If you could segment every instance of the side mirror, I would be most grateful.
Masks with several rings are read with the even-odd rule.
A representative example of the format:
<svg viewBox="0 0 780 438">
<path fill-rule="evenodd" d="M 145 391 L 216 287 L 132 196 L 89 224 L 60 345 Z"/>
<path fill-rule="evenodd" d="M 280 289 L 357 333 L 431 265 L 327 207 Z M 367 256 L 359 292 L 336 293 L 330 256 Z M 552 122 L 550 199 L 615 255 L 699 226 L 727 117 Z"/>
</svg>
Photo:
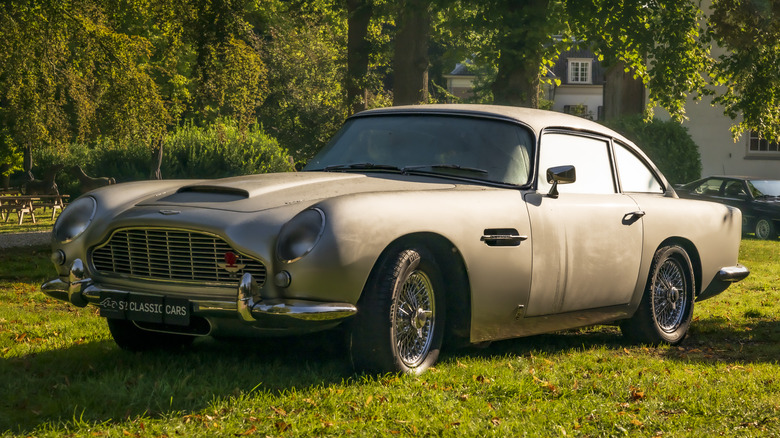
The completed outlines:
<svg viewBox="0 0 780 438">
<path fill-rule="evenodd" d="M 563 166 L 559 166 L 548 168 L 546 174 L 548 183 L 553 184 L 548 194 L 549 197 L 556 198 L 560 195 L 557 189 L 557 184 L 568 184 L 576 182 L 576 171 L 574 165 L 565 165 Z"/>
</svg>

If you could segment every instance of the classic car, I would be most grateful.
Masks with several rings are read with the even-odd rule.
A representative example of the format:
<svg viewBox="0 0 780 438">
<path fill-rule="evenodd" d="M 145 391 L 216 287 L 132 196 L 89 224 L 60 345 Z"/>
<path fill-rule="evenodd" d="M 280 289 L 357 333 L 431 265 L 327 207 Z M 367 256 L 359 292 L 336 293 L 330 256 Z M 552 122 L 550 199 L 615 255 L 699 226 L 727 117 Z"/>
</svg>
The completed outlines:
<svg viewBox="0 0 780 438">
<path fill-rule="evenodd" d="M 711 176 L 680 186 L 676 190 L 680 197 L 718 202 L 739 208 L 742 214 L 744 233 L 754 233 L 756 238 L 763 239 L 775 239 L 780 228 L 780 180 L 764 178 L 733 176 Z"/>
<path fill-rule="evenodd" d="M 54 224 L 52 259 L 60 275 L 41 286 L 45 293 L 78 306 L 97 305 L 119 347 L 131 350 L 180 347 L 200 336 L 283 336 L 330 329 L 345 334 L 352 363 L 357 369 L 375 372 L 420 373 L 436 362 L 442 346 L 474 344 L 598 324 L 618 324 L 629 338 L 640 343 L 680 343 L 691 325 L 694 302 L 714 296 L 750 273 L 737 261 L 742 218 L 738 209 L 714 203 L 681 199 L 643 152 L 624 137 L 594 122 L 560 113 L 500 106 L 428 105 L 371 110 L 351 116 L 333 139 L 299 172 L 241 176 L 215 180 L 168 180 L 133 182 L 96 189 L 72 202 Z"/>
</svg>

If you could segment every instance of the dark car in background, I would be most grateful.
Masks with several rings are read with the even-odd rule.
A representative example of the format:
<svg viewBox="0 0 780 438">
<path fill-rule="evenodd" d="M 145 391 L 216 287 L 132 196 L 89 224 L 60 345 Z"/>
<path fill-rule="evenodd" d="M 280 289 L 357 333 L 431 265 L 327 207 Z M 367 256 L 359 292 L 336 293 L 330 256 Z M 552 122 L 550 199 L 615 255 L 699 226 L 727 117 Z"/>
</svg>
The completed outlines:
<svg viewBox="0 0 780 438">
<path fill-rule="evenodd" d="M 739 208 L 742 213 L 744 233 L 754 233 L 757 238 L 764 239 L 775 239 L 780 228 L 780 180 L 774 179 L 756 178 L 736 176 L 712 176 L 680 186 L 676 190 L 680 197 L 718 202 Z"/>
</svg>

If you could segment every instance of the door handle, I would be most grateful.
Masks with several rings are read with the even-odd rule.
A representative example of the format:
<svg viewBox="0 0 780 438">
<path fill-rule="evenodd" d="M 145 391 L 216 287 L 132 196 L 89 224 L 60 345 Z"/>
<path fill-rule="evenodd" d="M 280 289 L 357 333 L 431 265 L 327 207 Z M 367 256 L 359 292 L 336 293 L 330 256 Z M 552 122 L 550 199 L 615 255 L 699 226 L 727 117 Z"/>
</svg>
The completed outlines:
<svg viewBox="0 0 780 438">
<path fill-rule="evenodd" d="M 623 216 L 622 223 L 626 225 L 630 225 L 637 221 L 641 218 L 646 214 L 646 212 L 641 210 L 631 212 L 627 213 Z"/>
</svg>

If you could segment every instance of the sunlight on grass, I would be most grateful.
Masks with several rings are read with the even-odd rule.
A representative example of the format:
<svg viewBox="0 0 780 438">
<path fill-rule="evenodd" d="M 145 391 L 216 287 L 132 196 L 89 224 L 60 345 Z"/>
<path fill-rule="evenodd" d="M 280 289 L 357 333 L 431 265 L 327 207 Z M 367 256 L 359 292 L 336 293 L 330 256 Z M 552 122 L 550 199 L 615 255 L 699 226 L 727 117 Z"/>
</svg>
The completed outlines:
<svg viewBox="0 0 780 438">
<path fill-rule="evenodd" d="M 51 215 L 51 210 L 49 209 L 45 210 L 41 208 L 35 210 L 36 223 L 33 223 L 29 214 L 24 215 L 22 224 L 18 224 L 18 217 L 15 213 L 11 213 L 9 219 L 6 221 L 0 221 L 0 234 L 27 232 L 46 231 L 50 231 L 52 228 L 56 219 L 52 220 Z"/>
<path fill-rule="evenodd" d="M 752 436 L 780 434 L 780 363 L 780 242 L 744 240 L 740 260 L 752 270 L 752 276 L 715 298 L 696 304 L 695 320 L 688 338 L 678 347 L 645 347 L 625 343 L 618 329 L 608 325 L 495 343 L 488 347 L 446 351 L 437 366 L 422 376 L 365 376 L 352 373 L 342 336 L 337 332 L 297 338 L 230 341 L 203 339 L 184 351 L 133 354 L 119 350 L 111 340 L 104 322 L 92 307 L 82 309 L 48 298 L 39 291 L 39 283 L 50 275 L 45 248 L 0 255 L 0 393 L 10 395 L 0 399 L 0 431 L 6 430 L 5 436 L 297 436 L 681 436 Z M 9 260 L 18 260 L 16 267 L 6 267 Z M 19 265 L 37 266 L 22 272 Z"/>
</svg>

